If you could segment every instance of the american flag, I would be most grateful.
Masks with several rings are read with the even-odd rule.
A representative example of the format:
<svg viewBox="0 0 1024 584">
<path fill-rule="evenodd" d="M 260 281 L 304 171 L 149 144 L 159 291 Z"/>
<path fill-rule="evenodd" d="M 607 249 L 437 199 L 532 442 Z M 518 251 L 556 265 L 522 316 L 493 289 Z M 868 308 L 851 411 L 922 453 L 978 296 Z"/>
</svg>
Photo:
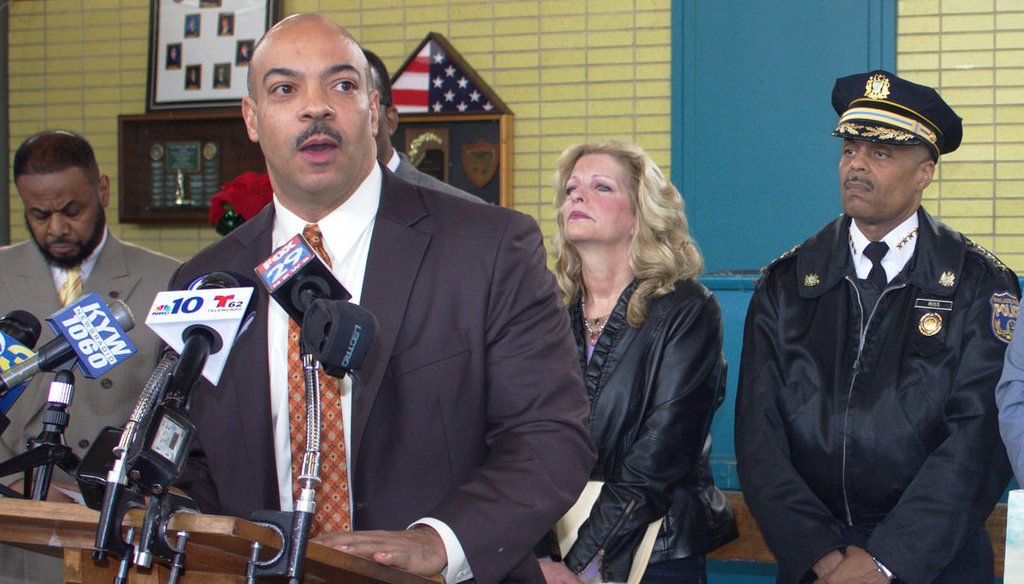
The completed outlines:
<svg viewBox="0 0 1024 584">
<path fill-rule="evenodd" d="M 392 83 L 392 91 L 394 103 L 400 113 L 460 113 L 470 111 L 491 112 L 495 107 L 470 79 L 446 54 L 440 45 L 431 38 Z"/>
</svg>

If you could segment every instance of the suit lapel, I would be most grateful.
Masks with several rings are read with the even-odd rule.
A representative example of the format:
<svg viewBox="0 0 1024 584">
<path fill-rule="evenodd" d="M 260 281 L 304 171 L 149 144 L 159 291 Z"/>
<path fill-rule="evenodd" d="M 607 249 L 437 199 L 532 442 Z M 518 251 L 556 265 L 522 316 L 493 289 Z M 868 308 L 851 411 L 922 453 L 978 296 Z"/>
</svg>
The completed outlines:
<svg viewBox="0 0 1024 584">
<path fill-rule="evenodd" d="M 230 371 L 225 371 L 223 377 L 231 376 L 235 380 L 245 380 L 237 385 L 243 390 L 235 393 L 236 407 L 242 442 L 250 449 L 270 456 L 269 460 L 274 461 L 273 431 L 267 432 L 272 425 L 269 371 L 268 366 L 254 367 L 253 362 L 267 362 L 267 319 L 269 303 L 273 301 L 266 292 L 266 288 L 258 282 L 254 268 L 271 254 L 274 206 L 271 204 L 241 227 L 236 241 L 238 248 L 233 250 L 239 259 L 239 265 L 248 267 L 240 274 L 256 282 L 255 298 L 257 302 L 256 317 L 245 334 L 239 338 L 229 358 Z M 270 498 L 276 501 L 277 491 L 276 470 L 270 462 L 273 481 L 273 492 Z"/>
<path fill-rule="evenodd" d="M 125 255 L 125 245 L 108 233 L 108 237 L 100 256 L 93 270 L 85 284 L 85 291 L 90 292 L 97 292 L 105 302 L 117 298 L 127 301 L 141 280 L 141 275 L 130 273 Z M 94 283 L 103 282 L 108 289 L 104 290 L 96 288 Z M 145 315 L 136 315 L 138 319 Z M 137 322 L 136 327 L 142 324 Z"/>
<path fill-rule="evenodd" d="M 374 402 L 378 393 L 399 332 L 413 286 L 431 236 L 429 214 L 424 206 L 417 189 L 385 172 L 383 176 L 381 200 L 373 231 L 361 298 L 361 305 L 376 317 L 378 324 L 377 336 L 366 365 L 355 377 L 353 391 L 352 436 L 353 468 L 357 466 L 361 440 Z"/>
<path fill-rule="evenodd" d="M 4 274 L 1 278 L 6 288 L 7 296 L 12 304 L 4 310 L 21 309 L 29 311 L 42 321 L 59 307 L 57 292 L 48 265 L 42 255 L 30 240 L 12 247 L 12 260 L 9 265 L 5 265 Z M 49 328 L 44 325 L 44 336 Z"/>
</svg>

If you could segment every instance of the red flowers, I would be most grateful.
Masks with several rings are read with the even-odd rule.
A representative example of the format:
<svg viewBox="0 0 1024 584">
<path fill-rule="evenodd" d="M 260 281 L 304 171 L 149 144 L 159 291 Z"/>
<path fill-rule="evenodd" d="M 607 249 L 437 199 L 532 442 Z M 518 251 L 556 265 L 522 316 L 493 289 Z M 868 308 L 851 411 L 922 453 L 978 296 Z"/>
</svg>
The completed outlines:
<svg viewBox="0 0 1024 584">
<path fill-rule="evenodd" d="M 211 198 L 210 205 L 210 224 L 215 226 L 218 232 L 225 235 L 246 220 L 250 219 L 272 200 L 273 191 L 268 174 L 247 171 L 224 185 L 220 191 Z"/>
</svg>

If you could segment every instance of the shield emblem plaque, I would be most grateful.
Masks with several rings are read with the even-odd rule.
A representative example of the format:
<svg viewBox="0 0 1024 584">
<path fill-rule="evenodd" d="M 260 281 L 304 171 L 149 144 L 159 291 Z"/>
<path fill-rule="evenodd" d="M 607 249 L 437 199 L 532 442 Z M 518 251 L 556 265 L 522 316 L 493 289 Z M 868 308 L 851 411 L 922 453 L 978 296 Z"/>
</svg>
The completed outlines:
<svg viewBox="0 0 1024 584">
<path fill-rule="evenodd" d="M 493 178 L 498 168 L 499 160 L 498 145 L 481 140 L 471 144 L 462 146 L 462 165 L 471 182 L 479 188 L 485 187 Z"/>
</svg>

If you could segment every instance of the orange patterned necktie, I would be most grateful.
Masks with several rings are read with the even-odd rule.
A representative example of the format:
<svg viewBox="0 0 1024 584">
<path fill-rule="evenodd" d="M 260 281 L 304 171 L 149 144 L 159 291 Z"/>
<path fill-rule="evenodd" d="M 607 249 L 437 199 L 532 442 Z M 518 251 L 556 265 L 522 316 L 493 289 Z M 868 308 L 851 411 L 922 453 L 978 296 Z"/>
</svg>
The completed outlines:
<svg viewBox="0 0 1024 584">
<path fill-rule="evenodd" d="M 320 475 L 322 482 L 318 490 L 317 505 L 311 532 L 311 537 L 336 531 L 351 531 L 351 517 L 347 458 L 341 401 L 342 379 L 326 375 L 321 368 L 321 416 Z M 301 472 L 302 459 L 305 451 L 306 431 L 305 391 L 300 346 L 300 325 L 289 318 L 289 345 L 288 360 L 290 425 L 292 456 L 293 495 L 297 500 L 300 487 L 297 478 Z M 307 224 L 302 233 L 317 255 L 330 267 L 331 263 L 323 244 L 319 227 L 315 224 Z"/>
</svg>

